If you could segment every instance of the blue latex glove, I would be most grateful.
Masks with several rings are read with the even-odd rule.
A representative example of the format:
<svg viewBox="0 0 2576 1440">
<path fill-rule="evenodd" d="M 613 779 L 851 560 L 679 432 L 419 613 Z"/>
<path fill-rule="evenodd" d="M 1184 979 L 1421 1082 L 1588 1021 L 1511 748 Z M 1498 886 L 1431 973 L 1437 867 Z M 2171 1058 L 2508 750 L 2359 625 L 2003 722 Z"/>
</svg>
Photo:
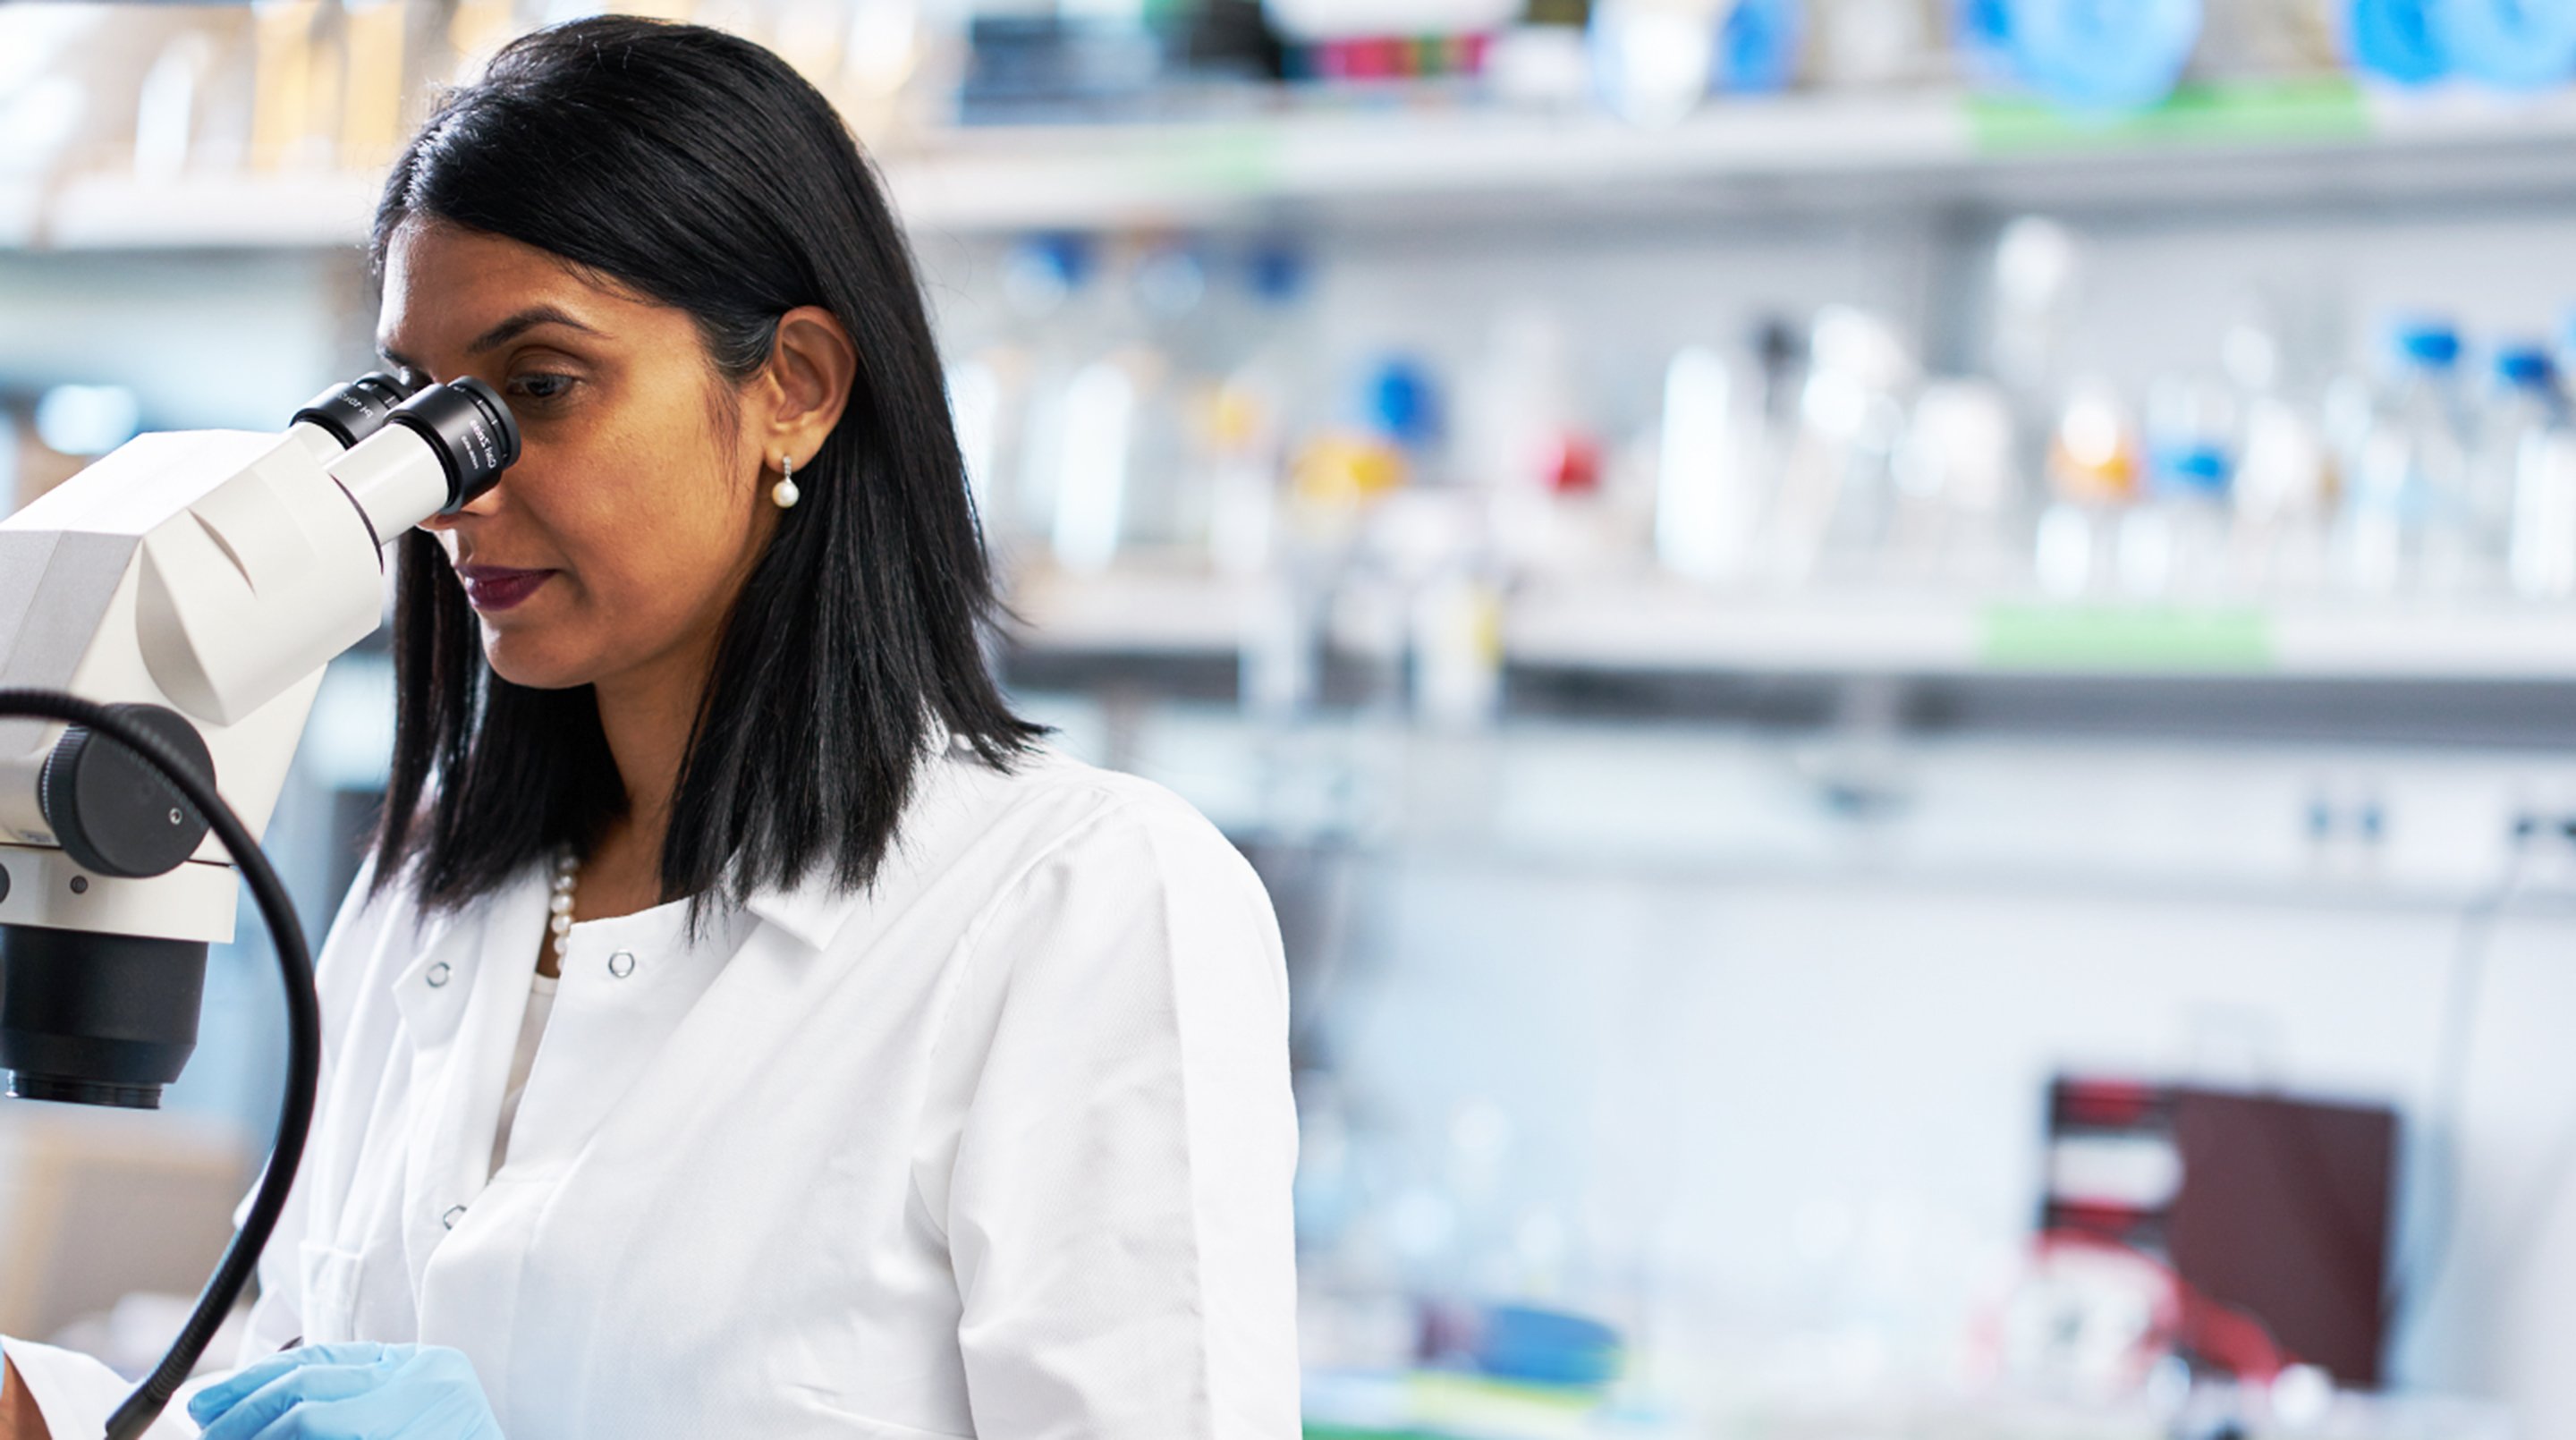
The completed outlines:
<svg viewBox="0 0 2576 1440">
<path fill-rule="evenodd" d="M 265 1358 L 192 1397 L 187 1408 L 207 1440 L 504 1440 L 479 1382 L 464 1354 L 448 1347 L 356 1342 L 305 1346 Z"/>
</svg>

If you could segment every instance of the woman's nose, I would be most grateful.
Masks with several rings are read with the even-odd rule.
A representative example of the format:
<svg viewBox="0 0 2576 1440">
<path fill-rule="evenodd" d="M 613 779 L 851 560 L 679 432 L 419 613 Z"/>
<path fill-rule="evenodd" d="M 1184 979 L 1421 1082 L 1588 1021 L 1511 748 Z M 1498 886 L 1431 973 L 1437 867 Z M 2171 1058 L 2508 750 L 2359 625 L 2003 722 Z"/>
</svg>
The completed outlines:
<svg viewBox="0 0 2576 1440">
<path fill-rule="evenodd" d="M 468 517 L 479 519 L 493 515 L 500 506 L 507 481 L 505 477 L 454 511 L 434 514 L 420 521 L 420 528 L 436 532 L 455 528 Z"/>
</svg>

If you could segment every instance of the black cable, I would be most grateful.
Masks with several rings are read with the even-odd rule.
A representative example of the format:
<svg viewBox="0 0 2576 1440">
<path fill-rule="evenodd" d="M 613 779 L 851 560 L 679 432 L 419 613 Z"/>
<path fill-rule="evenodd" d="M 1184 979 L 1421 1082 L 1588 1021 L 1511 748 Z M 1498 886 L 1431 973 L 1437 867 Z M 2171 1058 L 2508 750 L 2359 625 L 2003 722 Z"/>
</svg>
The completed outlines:
<svg viewBox="0 0 2576 1440">
<path fill-rule="evenodd" d="M 273 1149 L 250 1208 L 184 1326 L 154 1370 L 108 1420 L 106 1440 L 135 1440 L 165 1409 L 252 1278 L 259 1257 L 279 1221 L 309 1134 L 318 1088 L 321 1051 L 321 1020 L 308 943 L 284 884 L 242 822 L 209 781 L 155 735 L 104 706 L 56 691 L 0 688 L 0 718 L 40 719 L 81 726 L 126 746 L 149 762 L 205 817 L 249 885 L 271 933 L 285 985 L 289 1033 L 286 1088 Z"/>
</svg>

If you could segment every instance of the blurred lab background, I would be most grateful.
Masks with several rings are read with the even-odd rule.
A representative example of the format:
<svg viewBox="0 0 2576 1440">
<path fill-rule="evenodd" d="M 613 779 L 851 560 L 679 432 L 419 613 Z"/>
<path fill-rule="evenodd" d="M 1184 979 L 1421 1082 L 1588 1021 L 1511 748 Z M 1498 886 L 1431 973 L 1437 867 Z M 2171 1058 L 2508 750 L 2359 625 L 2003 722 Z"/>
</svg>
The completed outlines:
<svg viewBox="0 0 2576 1440">
<path fill-rule="evenodd" d="M 1068 750 L 1177 788 L 1254 857 L 1278 904 L 1293 971 L 1310 1437 L 2576 1437 L 2576 528 L 2576 0 L 651 0 L 771 44 L 832 95 L 881 167 L 924 264 L 979 505 L 1018 619 L 995 662 Z M 358 247 L 383 165 L 441 85 L 580 0 L 263 0 L 248 5 L 0 5 L 0 493 L 13 508 L 141 429 L 277 426 L 315 390 L 373 365 L 374 290 Z M 217 1250 L 273 1120 L 282 1021 L 251 909 L 212 967 L 201 1049 L 161 1116 L 0 1107 L 0 1327 L 148 1364 Z M 269 840 L 317 927 L 348 882 L 390 745 L 390 667 L 380 647 L 335 665 Z"/>
</svg>

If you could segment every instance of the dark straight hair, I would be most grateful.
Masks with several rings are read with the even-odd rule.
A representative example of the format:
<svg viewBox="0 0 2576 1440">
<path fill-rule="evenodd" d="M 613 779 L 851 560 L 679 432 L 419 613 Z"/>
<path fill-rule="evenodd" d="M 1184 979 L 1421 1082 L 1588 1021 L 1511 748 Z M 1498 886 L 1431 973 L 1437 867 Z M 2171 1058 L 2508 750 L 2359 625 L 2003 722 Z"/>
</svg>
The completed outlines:
<svg viewBox="0 0 2576 1440">
<path fill-rule="evenodd" d="M 865 887 L 891 847 L 936 723 L 991 764 L 1004 767 L 1043 731 L 1013 715 L 988 672 L 981 642 L 996 605 L 917 278 L 901 232 L 852 136 L 825 98 L 770 51 L 713 29 L 608 16 L 539 30 L 505 47 L 478 80 L 450 93 L 394 164 L 374 220 L 373 252 L 379 274 L 394 230 L 409 220 L 443 222 L 520 241 L 692 316 L 722 383 L 741 383 L 770 360 L 783 312 L 810 304 L 830 310 L 852 334 L 860 361 L 841 423 L 796 477 L 803 495 L 755 563 L 728 617 L 677 780 L 660 865 L 662 898 L 739 902 L 764 885 L 795 883 L 821 865 L 845 888 Z M 434 537 L 416 530 L 402 540 L 394 629 L 398 706 L 390 781 L 374 844 L 376 887 L 409 870 L 424 906 L 452 908 L 488 894 L 550 851 L 588 848 L 627 804 L 589 686 L 550 691 L 514 685 L 490 671 L 464 590 Z"/>
</svg>

